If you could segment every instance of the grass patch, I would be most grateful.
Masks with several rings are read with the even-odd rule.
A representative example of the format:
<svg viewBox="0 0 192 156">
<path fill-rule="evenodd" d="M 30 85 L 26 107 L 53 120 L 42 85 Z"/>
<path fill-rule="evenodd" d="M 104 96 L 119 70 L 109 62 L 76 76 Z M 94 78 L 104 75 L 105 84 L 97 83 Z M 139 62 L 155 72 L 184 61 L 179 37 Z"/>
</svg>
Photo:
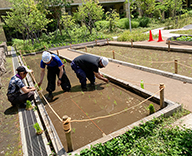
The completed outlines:
<svg viewBox="0 0 192 156">
<path fill-rule="evenodd" d="M 188 30 L 184 30 L 172 31 L 170 33 L 182 34 L 186 34 L 189 35 L 187 34 L 191 35 L 192 33 L 192 29 Z"/>
</svg>

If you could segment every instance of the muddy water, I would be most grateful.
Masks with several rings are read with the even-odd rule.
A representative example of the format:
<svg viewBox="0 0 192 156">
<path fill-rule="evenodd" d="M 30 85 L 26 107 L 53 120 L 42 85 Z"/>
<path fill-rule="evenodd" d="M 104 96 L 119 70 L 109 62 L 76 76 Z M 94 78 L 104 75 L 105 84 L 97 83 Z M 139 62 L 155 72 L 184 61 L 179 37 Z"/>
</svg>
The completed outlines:
<svg viewBox="0 0 192 156">
<path fill-rule="evenodd" d="M 113 58 L 113 54 L 112 52 L 114 49 L 115 55 L 115 59 L 135 64 L 157 69 L 174 73 L 175 72 L 174 65 L 174 60 L 178 60 L 178 63 L 182 63 L 178 65 L 178 74 L 190 77 L 192 77 L 192 54 L 188 53 L 175 52 L 171 52 L 156 50 L 145 49 L 139 48 L 135 48 L 116 46 L 96 46 L 93 48 L 89 47 L 86 52 L 98 55 L 105 56 L 109 58 Z M 80 49 L 80 50 L 85 52 L 85 49 Z M 180 65 L 183 64 L 185 65 Z"/>
<path fill-rule="evenodd" d="M 144 99 L 139 96 L 128 91 L 112 83 L 107 84 L 100 80 L 96 79 L 96 86 L 95 90 L 88 86 L 88 91 L 84 92 L 81 91 L 80 84 L 74 72 L 72 71 L 69 62 L 65 66 L 67 74 L 71 82 L 72 87 L 70 92 L 63 92 L 61 88 L 57 86 L 56 90 L 54 92 L 54 101 L 50 103 L 51 105 L 60 117 L 67 115 L 72 118 L 72 120 L 76 119 L 80 120 L 112 114 L 131 107 L 140 103 Z M 153 103 L 157 112 L 160 106 L 156 104 L 150 101 L 144 103 L 121 114 L 112 117 L 85 122 L 72 122 L 72 134 L 73 150 L 77 149 L 89 143 L 102 137 L 103 133 L 108 134 L 126 126 L 147 116 L 149 111 L 146 109 L 150 103 Z M 65 149 L 67 149 L 67 146 L 62 124 L 55 115 L 45 103 L 46 109 L 53 123 L 58 134 Z M 35 76 L 38 82 L 40 79 L 40 70 L 39 66 L 41 55 L 37 54 L 39 55 L 26 57 L 26 60 L 28 64 L 34 71 Z M 46 87 L 47 81 L 45 76 L 42 86 L 44 95 L 46 93 L 45 89 Z"/>
</svg>

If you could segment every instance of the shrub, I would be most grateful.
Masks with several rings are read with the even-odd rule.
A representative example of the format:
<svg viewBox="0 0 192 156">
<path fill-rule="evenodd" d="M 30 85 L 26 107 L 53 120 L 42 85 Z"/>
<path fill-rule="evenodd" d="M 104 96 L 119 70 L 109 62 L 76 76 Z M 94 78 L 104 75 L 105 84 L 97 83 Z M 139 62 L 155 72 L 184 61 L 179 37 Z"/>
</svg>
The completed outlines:
<svg viewBox="0 0 192 156">
<path fill-rule="evenodd" d="M 143 17 L 145 18 L 140 18 L 139 21 L 139 26 L 142 27 L 147 27 L 149 23 L 150 19 L 147 17 Z"/>
<path fill-rule="evenodd" d="M 102 20 L 104 21 L 99 21 L 95 22 L 95 24 L 97 31 L 104 30 L 104 29 L 108 29 L 109 27 L 109 21 Z"/>
<path fill-rule="evenodd" d="M 155 9 L 153 15 L 156 19 L 159 19 L 159 16 L 161 19 L 161 13 L 159 9 Z"/>
<path fill-rule="evenodd" d="M 126 22 L 129 22 L 128 18 L 123 18 L 118 21 L 117 26 L 122 29 L 125 29 L 126 28 L 125 25 Z"/>
<path fill-rule="evenodd" d="M 188 13 L 191 17 L 192 15 L 192 10 L 188 11 Z"/>
<path fill-rule="evenodd" d="M 129 29 L 129 19 L 127 18 L 123 18 L 119 20 L 117 26 L 122 29 Z M 136 20 L 131 20 L 131 27 L 134 28 L 138 28 L 139 26 L 139 22 L 135 21 Z"/>
<path fill-rule="evenodd" d="M 136 31 L 138 32 L 132 31 L 131 33 L 128 29 L 127 31 L 123 31 L 125 32 L 120 36 L 119 36 L 117 40 L 120 41 L 131 41 L 132 38 L 133 40 L 134 41 L 140 41 L 147 40 L 149 35 L 149 34 L 144 33 L 141 31 Z"/>
</svg>

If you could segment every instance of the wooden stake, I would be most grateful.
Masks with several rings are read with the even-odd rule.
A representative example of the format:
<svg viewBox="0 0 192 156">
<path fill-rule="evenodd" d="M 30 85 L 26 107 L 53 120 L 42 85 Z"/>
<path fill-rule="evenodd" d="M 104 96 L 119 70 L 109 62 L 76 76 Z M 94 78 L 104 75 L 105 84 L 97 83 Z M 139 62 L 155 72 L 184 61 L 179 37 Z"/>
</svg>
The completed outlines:
<svg viewBox="0 0 192 156">
<path fill-rule="evenodd" d="M 72 146 L 71 131 L 71 123 L 70 125 L 71 118 L 66 115 L 64 116 L 63 116 L 62 120 L 63 118 L 63 126 L 65 133 L 67 142 L 68 152 L 74 151 L 73 150 Z"/>
<path fill-rule="evenodd" d="M 97 40 L 95 40 L 96 46 L 97 44 Z"/>
<path fill-rule="evenodd" d="M 70 45 L 70 50 L 71 48 L 71 43 Z"/>
<path fill-rule="evenodd" d="M 59 51 L 57 49 L 57 55 L 59 58 Z"/>
<path fill-rule="evenodd" d="M 87 52 L 87 47 L 85 45 L 85 52 Z"/>
<path fill-rule="evenodd" d="M 109 44 L 108 37 L 107 39 L 107 44 Z"/>
<path fill-rule="evenodd" d="M 175 74 L 178 74 L 178 63 L 177 62 L 179 61 L 175 60 L 174 62 L 175 66 Z"/>
<path fill-rule="evenodd" d="M 158 88 L 162 91 L 160 91 L 160 109 L 164 108 L 165 107 L 164 98 L 164 84 L 162 83 L 160 83 L 160 87 Z M 161 90 L 161 89 L 162 89 L 163 90 Z"/>
<path fill-rule="evenodd" d="M 113 59 L 115 59 L 115 54 L 114 50 L 112 51 L 113 55 Z"/>
<path fill-rule="evenodd" d="M 131 48 L 133 48 L 133 39 L 131 39 Z"/>
<path fill-rule="evenodd" d="M 168 40 L 168 52 L 170 52 L 170 40 Z"/>
</svg>

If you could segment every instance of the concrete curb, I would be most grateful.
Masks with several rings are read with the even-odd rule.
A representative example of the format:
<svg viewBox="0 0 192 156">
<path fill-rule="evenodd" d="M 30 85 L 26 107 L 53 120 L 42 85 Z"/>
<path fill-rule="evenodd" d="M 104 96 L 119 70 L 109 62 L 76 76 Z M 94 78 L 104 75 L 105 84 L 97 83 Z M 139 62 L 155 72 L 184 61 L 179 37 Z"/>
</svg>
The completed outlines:
<svg viewBox="0 0 192 156">
<path fill-rule="evenodd" d="M 141 45 L 134 44 L 134 41 L 133 44 L 133 48 L 143 48 L 148 49 L 161 50 L 168 51 L 168 45 L 166 46 L 157 46 L 147 45 L 143 45 L 139 44 Z M 192 53 L 192 49 L 184 49 L 172 47 L 170 45 L 170 51 L 175 52 L 183 52 Z M 131 43 L 113 42 L 112 43 L 110 40 L 109 45 L 120 46 L 122 46 L 131 47 Z"/>
</svg>

